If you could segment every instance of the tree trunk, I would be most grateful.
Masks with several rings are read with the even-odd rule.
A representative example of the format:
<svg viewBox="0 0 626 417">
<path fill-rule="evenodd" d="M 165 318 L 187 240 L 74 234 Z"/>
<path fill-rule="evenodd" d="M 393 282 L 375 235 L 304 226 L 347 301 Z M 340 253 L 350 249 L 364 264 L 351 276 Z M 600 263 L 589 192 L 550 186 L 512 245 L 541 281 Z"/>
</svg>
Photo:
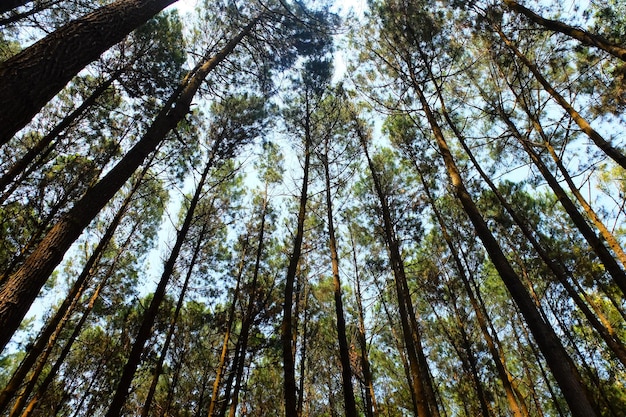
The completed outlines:
<svg viewBox="0 0 626 417">
<path fill-rule="evenodd" d="M 308 196 L 308 189 L 311 145 L 310 128 L 310 117 L 308 99 L 306 105 L 305 126 L 304 173 L 302 182 L 297 223 L 297 228 L 286 274 L 282 324 L 281 325 L 281 337 L 284 374 L 284 387 L 285 413 L 286 417 L 298 417 L 297 390 L 295 376 L 295 365 L 293 337 L 293 302 L 294 286 L 298 265 L 301 255 L 301 250 L 304 232 L 304 226 Z"/>
<path fill-rule="evenodd" d="M 203 223 L 202 229 L 197 239 L 183 284 L 179 296 L 174 312 L 171 318 L 165 340 L 161 349 L 157 363 L 154 369 L 154 373 L 144 404 L 141 415 L 143 417 L 148 417 L 152 401 L 155 394 L 159 378 L 163 370 L 163 365 L 172 340 L 180 312 L 183 306 L 186 293 L 193 271 L 197 258 L 201 250 L 204 238 L 207 231 L 207 224 Z"/>
<path fill-rule="evenodd" d="M 70 246 L 147 157 L 188 112 L 192 99 L 205 77 L 231 53 L 244 37 L 248 35 L 262 17 L 257 17 L 252 21 L 216 55 L 206 61 L 183 81 L 177 90 L 170 98 L 140 141 L 96 184 L 90 189 L 48 233 L 18 271 L 5 280 L 0 290 L 0 351 L 6 346 L 41 289 Z"/>
<path fill-rule="evenodd" d="M 230 338 L 235 317 L 236 309 L 236 304 L 239 299 L 241 284 L 241 280 L 243 275 L 246 255 L 248 247 L 248 239 L 245 239 L 244 244 L 238 269 L 236 284 L 228 313 L 228 317 L 222 345 L 222 348 L 219 359 L 215 379 L 213 383 L 212 391 L 207 416 L 212 417 L 219 398 L 219 389 L 225 371 L 228 352 L 228 346 L 230 342 Z"/>
<path fill-rule="evenodd" d="M 543 76 L 539 70 L 506 36 L 500 28 L 496 27 L 495 29 L 499 36 L 508 47 L 523 63 L 528 68 L 543 87 L 558 104 L 563 108 L 586 135 L 610 158 L 623 168 L 626 169 L 626 157 L 623 153 L 600 135 L 596 130 L 592 128 L 588 121 L 574 109 L 570 103 L 560 94 L 559 94 Z"/>
<path fill-rule="evenodd" d="M 559 21 L 544 18 L 513 0 L 504 0 L 504 3 L 512 10 L 525 16 L 535 23 L 548 29 L 555 32 L 559 32 L 577 40 L 586 45 L 591 45 L 603 50 L 612 55 L 626 62 L 626 49 L 610 42 L 601 36 L 566 24 Z"/>
<path fill-rule="evenodd" d="M 363 370 L 363 383 L 365 387 L 365 408 L 366 417 L 378 417 L 378 412 L 371 368 L 369 359 L 365 325 L 364 311 L 362 302 L 360 278 L 357 259 L 356 246 L 351 230 L 350 235 L 352 245 L 353 261 L 353 266 L 355 270 L 356 291 L 355 292 L 359 321 L 359 328 L 358 339 L 361 352 L 361 362 Z"/>
<path fill-rule="evenodd" d="M 0 146 L 7 142 L 36 115 L 45 104 L 50 100 L 79 72 L 87 65 L 138 27 L 177 0 L 119 0 L 69 23 L 50 34 L 41 40 L 0 64 L 0 78 L 2 85 L 0 89 L 0 124 L 3 128 L 0 133 Z"/>
<path fill-rule="evenodd" d="M 48 155 L 55 146 L 49 146 L 61 133 L 81 117 L 88 108 L 94 104 L 97 100 L 113 83 L 121 74 L 121 70 L 117 71 L 95 89 L 90 96 L 86 99 L 31 148 L 17 161 L 9 167 L 0 179 L 0 191 L 2 191 L 40 155 L 45 150 L 44 154 Z M 1 205 L 18 185 L 17 182 L 11 189 L 3 193 L 0 200 Z"/>
<path fill-rule="evenodd" d="M 417 414 L 421 417 L 435 417 L 437 406 L 427 391 L 430 378 L 428 369 L 424 367 L 424 359 L 420 358 L 423 354 L 419 329 L 415 327 L 415 315 L 413 311 L 403 262 L 399 246 L 393 230 L 393 223 L 387 201 L 387 197 L 384 193 L 378 174 L 369 155 L 367 144 L 366 135 L 361 124 L 354 115 L 355 130 L 358 136 L 369 166 L 377 196 L 379 200 L 382 213 L 383 227 L 385 235 L 385 239 L 395 280 L 400 319 L 410 367 L 412 382 L 412 389 L 414 393 L 417 409 Z"/>
<path fill-rule="evenodd" d="M 171 251 L 152 299 L 144 314 L 141 324 L 121 376 L 107 413 L 105 417 L 119 417 L 128 394 L 136 370 L 139 365 L 145 344 L 150 336 L 161 303 L 165 297 L 166 288 L 170 278 L 174 271 L 176 262 L 185 241 L 195 215 L 195 210 L 202 195 L 203 188 L 213 163 L 213 154 L 211 154 L 206 164 L 186 213 L 183 223 L 177 234 L 176 241 Z"/>
<path fill-rule="evenodd" d="M 20 364 L 18 368 L 0 394 L 0 414 L 4 411 L 10 400 L 33 366 L 44 352 L 49 352 L 54 345 L 61 331 L 76 307 L 94 272 L 96 266 L 122 220 L 131 201 L 151 163 L 147 163 L 141 174 L 136 180 L 134 188 L 132 188 L 108 226 L 105 232 L 90 256 L 66 297 L 55 313 L 39 334 L 37 339 Z"/>
<path fill-rule="evenodd" d="M 411 70 L 413 88 L 417 95 L 428 120 L 443 160 L 456 196 L 460 201 L 484 246 L 491 260 L 529 326 L 539 347 L 552 371 L 558 383 L 574 417 L 591 417 L 597 415 L 596 411 L 585 385 L 578 371 L 560 342 L 553 328 L 544 321 L 517 274 L 508 261 L 495 238 L 492 234 L 464 184 L 460 173 L 457 167 L 444 136 L 426 98 L 423 93 Z"/>
<path fill-rule="evenodd" d="M 328 234 L 334 290 L 335 312 L 337 320 L 337 333 L 342 371 L 341 370 L 344 399 L 345 411 L 346 417 L 357 417 L 357 413 L 352 381 L 352 374 L 350 364 L 350 353 L 346 335 L 346 326 L 342 299 L 341 280 L 339 274 L 339 261 L 332 208 L 331 181 L 328 155 L 329 139 L 327 136 L 325 142 L 326 151 L 322 158 L 325 180 L 325 189 L 328 229 Z"/>
</svg>

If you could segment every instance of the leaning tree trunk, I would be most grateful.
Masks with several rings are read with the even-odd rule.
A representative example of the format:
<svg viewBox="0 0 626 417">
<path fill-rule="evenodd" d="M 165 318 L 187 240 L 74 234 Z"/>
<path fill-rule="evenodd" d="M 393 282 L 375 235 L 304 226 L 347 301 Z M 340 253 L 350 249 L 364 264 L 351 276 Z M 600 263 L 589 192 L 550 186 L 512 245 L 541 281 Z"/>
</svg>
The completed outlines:
<svg viewBox="0 0 626 417">
<path fill-rule="evenodd" d="M 70 22 L 24 50 L 0 64 L 0 127 L 0 145 L 5 144 L 38 113 L 43 106 L 50 100 L 79 72 L 87 65 L 98 58 L 101 54 L 120 41 L 131 32 L 177 0 L 118 0 L 76 20 Z"/>
<path fill-rule="evenodd" d="M 418 97 L 430 125 L 456 196 L 459 200 L 473 225 L 487 252 L 493 264 L 518 307 L 530 329 L 555 378 L 558 383 L 574 417 L 588 417 L 597 416 L 596 409 L 593 404 L 586 386 L 574 364 L 550 324 L 544 321 L 540 312 L 535 306 L 524 285 L 504 254 L 499 244 L 491 232 L 469 193 L 465 187 L 463 180 L 446 140 L 415 75 L 411 67 L 410 75 L 413 88 Z"/>
<path fill-rule="evenodd" d="M 197 70 L 185 79 L 168 101 L 140 141 L 96 184 L 90 189 L 48 233 L 18 270 L 5 281 L 0 289 L 0 351 L 6 346 L 41 289 L 55 268 L 61 261 L 65 253 L 82 232 L 148 156 L 163 141 L 165 137 L 189 111 L 191 101 L 205 77 L 227 57 L 259 21 L 262 17 L 258 17 L 253 20 L 217 54 L 200 65 Z"/>
<path fill-rule="evenodd" d="M 94 90 L 79 106 L 66 116 L 51 130 L 33 146 L 18 160 L 14 163 L 4 172 L 0 178 L 0 191 L 4 191 L 7 186 L 13 182 L 15 183 L 9 190 L 3 193 L 0 199 L 0 204 L 4 202 L 17 187 L 19 182 L 14 180 L 42 153 L 47 156 L 54 148 L 53 141 L 66 129 L 78 120 L 90 106 L 94 105 L 98 100 L 122 73 L 121 69 L 114 73 Z"/>
<path fill-rule="evenodd" d="M 577 40 L 586 45 L 594 46 L 626 62 L 626 48 L 620 46 L 612 43 L 600 35 L 594 34 L 582 29 L 571 26 L 559 21 L 545 18 L 536 13 L 513 0 L 504 0 L 504 3 L 512 10 L 525 16 L 533 22 L 550 30 L 555 32 L 559 32 Z"/>
<path fill-rule="evenodd" d="M 162 274 L 149 306 L 145 312 L 137 335 L 135 339 L 114 395 L 105 417 L 118 417 L 127 398 L 132 381 L 140 361 L 145 344 L 150 336 L 160 306 L 166 295 L 166 288 L 170 278 L 174 272 L 176 262 L 186 240 L 195 215 L 195 210 L 201 198 L 204 186 L 214 162 L 212 153 L 206 164 L 186 213 L 183 223 L 178 231 L 176 241 L 165 264 Z"/>
</svg>

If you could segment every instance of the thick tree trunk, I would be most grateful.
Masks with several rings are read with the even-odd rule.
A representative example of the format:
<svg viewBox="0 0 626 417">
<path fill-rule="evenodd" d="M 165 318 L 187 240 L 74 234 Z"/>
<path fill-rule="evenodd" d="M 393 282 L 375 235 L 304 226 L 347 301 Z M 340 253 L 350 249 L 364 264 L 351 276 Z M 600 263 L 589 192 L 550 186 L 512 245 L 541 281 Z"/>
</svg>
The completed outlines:
<svg viewBox="0 0 626 417">
<path fill-rule="evenodd" d="M 586 387 L 578 371 L 562 345 L 553 328 L 544 321 L 519 277 L 508 261 L 496 239 L 492 234 L 464 184 L 449 147 L 419 83 L 413 78 L 413 88 L 417 95 L 430 125 L 456 195 L 471 221 L 491 260 L 531 330 L 536 341 L 562 391 L 564 397 L 567 402 L 574 417 L 587 417 L 598 416 Z"/>
<path fill-rule="evenodd" d="M 147 164 L 141 174 L 137 179 L 134 186 L 125 199 L 89 258 L 83 268 L 66 297 L 57 310 L 39 334 L 37 339 L 20 364 L 18 368 L 0 394 L 0 414 L 4 411 L 10 400 L 33 366 L 44 352 L 49 352 L 54 345 L 64 325 L 69 319 L 94 273 L 94 269 L 122 220 L 150 164 Z"/>
<path fill-rule="evenodd" d="M 123 159 L 83 196 L 74 206 L 49 232 L 17 272 L 4 281 L 0 291 L 0 351 L 5 347 L 48 278 L 63 258 L 65 253 L 82 232 L 148 156 L 188 112 L 192 99 L 205 77 L 227 57 L 260 20 L 259 16 L 251 22 L 217 54 L 206 61 L 179 86 L 140 141 L 125 155 Z"/>
<path fill-rule="evenodd" d="M 626 48 L 612 43 L 601 36 L 589 32 L 582 29 L 571 26 L 556 20 L 546 19 L 513 0 L 503 0 L 506 5 L 512 10 L 518 13 L 522 14 L 535 23 L 548 29 L 555 32 L 559 32 L 578 40 L 583 44 L 597 47 L 626 62 Z"/>
<path fill-rule="evenodd" d="M 0 191 L 2 191 L 11 183 L 43 152 L 47 155 L 54 149 L 54 145 L 49 146 L 63 131 L 69 127 L 82 116 L 87 109 L 94 104 L 97 100 L 113 83 L 117 78 L 121 75 L 122 71 L 117 71 L 95 89 L 90 96 L 86 99 L 31 148 L 18 160 L 14 163 L 4 172 L 0 178 Z M 0 204 L 5 201 L 18 184 L 15 184 L 11 189 L 3 193 L 0 199 Z"/>
<path fill-rule="evenodd" d="M 78 72 L 112 46 L 119 42 L 132 31 L 177 0 L 119 0 L 67 24 L 21 52 L 0 64 L 0 127 L 0 145 L 5 144 L 39 112 L 41 108 L 61 90 Z"/>
</svg>

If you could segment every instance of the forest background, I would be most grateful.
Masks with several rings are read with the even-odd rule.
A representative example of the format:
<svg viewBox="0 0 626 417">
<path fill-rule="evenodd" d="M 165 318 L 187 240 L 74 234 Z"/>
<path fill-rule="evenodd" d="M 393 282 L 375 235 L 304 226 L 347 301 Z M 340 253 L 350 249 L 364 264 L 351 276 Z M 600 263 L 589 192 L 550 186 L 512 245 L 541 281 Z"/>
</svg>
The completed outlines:
<svg viewBox="0 0 626 417">
<path fill-rule="evenodd" d="M 8 416 L 275 416 L 623 416 L 626 409 L 626 302 L 624 106 L 626 3 L 620 0 L 576 2 L 371 0 L 350 14 L 349 6 L 317 1 L 198 1 L 178 9 L 174 0 L 67 1 L 63 0 L 6 0 L 0 6 L 0 338 L 0 414 Z"/>
</svg>

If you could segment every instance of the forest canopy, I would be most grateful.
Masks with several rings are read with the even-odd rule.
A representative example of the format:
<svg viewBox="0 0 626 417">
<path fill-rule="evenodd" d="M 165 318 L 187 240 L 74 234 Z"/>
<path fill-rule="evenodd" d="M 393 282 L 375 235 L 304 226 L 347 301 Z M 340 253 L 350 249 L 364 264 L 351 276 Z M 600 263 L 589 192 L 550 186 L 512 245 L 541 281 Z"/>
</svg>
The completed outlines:
<svg viewBox="0 0 626 417">
<path fill-rule="evenodd" d="M 577 2 L 505 0 L 372 0 L 360 3 L 282 0 L 110 0 L 6 0 L 0 6 L 0 416 L 207 416 L 622 417 L 626 408 L 626 111 L 626 2 L 619 0 Z"/>
</svg>

